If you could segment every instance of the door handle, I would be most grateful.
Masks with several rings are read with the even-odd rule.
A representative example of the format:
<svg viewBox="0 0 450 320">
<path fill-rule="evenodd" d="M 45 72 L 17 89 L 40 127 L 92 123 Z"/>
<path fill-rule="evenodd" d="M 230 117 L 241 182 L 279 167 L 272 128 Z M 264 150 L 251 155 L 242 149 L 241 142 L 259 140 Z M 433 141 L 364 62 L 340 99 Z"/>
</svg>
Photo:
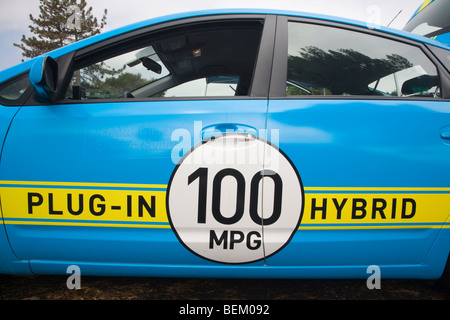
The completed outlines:
<svg viewBox="0 0 450 320">
<path fill-rule="evenodd" d="M 240 133 L 251 134 L 257 136 L 257 131 L 254 127 L 247 125 L 243 124 L 231 123 L 222 123 L 218 124 L 214 124 L 203 128 L 201 132 L 202 140 L 205 141 L 217 136 L 229 133 Z"/>
</svg>

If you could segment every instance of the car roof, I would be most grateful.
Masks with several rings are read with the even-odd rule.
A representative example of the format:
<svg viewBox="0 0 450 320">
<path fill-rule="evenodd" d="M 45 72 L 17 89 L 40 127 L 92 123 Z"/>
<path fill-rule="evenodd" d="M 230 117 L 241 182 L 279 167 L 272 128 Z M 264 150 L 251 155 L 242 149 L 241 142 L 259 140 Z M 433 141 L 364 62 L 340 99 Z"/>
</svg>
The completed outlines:
<svg viewBox="0 0 450 320">
<path fill-rule="evenodd" d="M 265 9 L 241 9 L 219 9 L 196 11 L 178 13 L 154 18 L 131 24 L 87 38 L 47 53 L 51 58 L 56 58 L 68 53 L 111 38 L 125 33 L 161 23 L 178 20 L 206 16 L 211 16 L 235 14 L 275 15 L 279 15 L 322 20 L 347 24 L 361 27 L 369 29 L 368 24 L 364 22 L 345 18 L 313 13 L 281 10 Z M 370 28 L 384 32 L 389 34 L 396 35 L 443 48 L 449 50 L 450 48 L 444 44 L 434 40 L 404 31 L 380 26 L 370 26 Z M 34 58 L 0 72 L 0 82 L 28 70 L 34 61 Z"/>
</svg>

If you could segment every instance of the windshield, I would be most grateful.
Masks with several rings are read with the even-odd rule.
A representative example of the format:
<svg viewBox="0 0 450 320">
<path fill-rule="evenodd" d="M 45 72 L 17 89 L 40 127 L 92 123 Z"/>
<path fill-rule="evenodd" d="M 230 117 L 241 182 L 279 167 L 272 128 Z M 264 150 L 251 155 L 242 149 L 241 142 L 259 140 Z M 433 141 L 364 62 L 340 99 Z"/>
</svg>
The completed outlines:
<svg viewBox="0 0 450 320">
<path fill-rule="evenodd" d="M 406 31 L 424 36 L 434 36 L 439 35 L 439 31 L 442 31 L 442 33 L 446 33 L 447 31 L 442 30 L 450 25 L 450 1 L 446 0 L 435 0 L 431 1 L 427 0 L 421 7 L 413 17 L 406 25 L 404 29 Z"/>
</svg>

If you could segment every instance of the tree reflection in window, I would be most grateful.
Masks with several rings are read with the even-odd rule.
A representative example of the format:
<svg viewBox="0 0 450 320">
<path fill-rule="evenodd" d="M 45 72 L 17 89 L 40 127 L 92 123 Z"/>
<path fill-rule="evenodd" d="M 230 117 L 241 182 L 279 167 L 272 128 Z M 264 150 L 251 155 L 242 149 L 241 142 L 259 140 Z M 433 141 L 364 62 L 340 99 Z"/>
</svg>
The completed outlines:
<svg viewBox="0 0 450 320">
<path fill-rule="evenodd" d="M 407 96 L 439 97 L 440 93 L 436 66 L 429 59 L 419 47 L 364 32 L 307 23 L 288 22 L 288 64 L 286 90 L 286 95 L 372 95 L 409 97 Z"/>
<path fill-rule="evenodd" d="M 309 46 L 302 49 L 298 56 L 289 55 L 288 60 L 288 79 L 293 82 L 308 88 L 312 88 L 312 92 L 318 94 L 323 94 L 323 87 L 328 94 L 339 95 L 364 95 L 371 94 L 367 85 L 387 75 L 412 67 L 412 63 L 405 58 L 397 54 L 387 55 L 386 59 L 373 58 L 351 49 L 343 49 L 326 51 L 316 47 Z"/>
</svg>

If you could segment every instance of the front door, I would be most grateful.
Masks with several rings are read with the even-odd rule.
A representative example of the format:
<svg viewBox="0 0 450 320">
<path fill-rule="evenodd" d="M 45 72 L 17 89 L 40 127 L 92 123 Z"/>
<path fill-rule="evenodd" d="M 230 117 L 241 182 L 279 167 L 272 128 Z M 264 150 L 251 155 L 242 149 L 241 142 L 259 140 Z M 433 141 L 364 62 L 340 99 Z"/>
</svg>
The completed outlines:
<svg viewBox="0 0 450 320">
<path fill-rule="evenodd" d="M 13 250 L 19 258 L 43 262 L 67 261 L 105 264 L 200 265 L 213 263 L 263 263 L 262 226 L 256 222 L 246 231 L 232 224 L 252 220 L 248 217 L 241 221 L 243 206 L 241 190 L 248 181 L 241 162 L 231 158 L 247 152 L 265 129 L 267 96 L 250 97 L 255 87 L 253 78 L 263 31 L 263 18 L 243 19 L 186 24 L 166 30 L 163 26 L 149 33 L 103 49 L 76 55 L 73 65 L 71 83 L 58 103 L 53 105 L 32 104 L 22 107 L 14 119 L 4 146 L 1 168 L 2 192 L 2 206 L 6 228 Z M 195 160 L 188 157 L 204 147 L 211 149 Z M 251 164 L 252 175 L 262 169 L 261 161 Z"/>
</svg>

